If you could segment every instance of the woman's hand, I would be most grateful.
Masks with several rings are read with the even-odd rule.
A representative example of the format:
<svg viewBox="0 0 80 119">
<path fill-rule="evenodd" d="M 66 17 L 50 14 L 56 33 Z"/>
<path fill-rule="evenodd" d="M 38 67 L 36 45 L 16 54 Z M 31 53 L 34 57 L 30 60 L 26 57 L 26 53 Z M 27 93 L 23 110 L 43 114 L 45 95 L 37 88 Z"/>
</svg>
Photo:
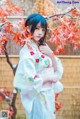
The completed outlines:
<svg viewBox="0 0 80 119">
<path fill-rule="evenodd" d="M 49 56 L 50 56 L 54 53 L 53 52 L 47 44 L 39 46 L 39 48 L 40 52 L 41 52 L 46 55 Z"/>
<path fill-rule="evenodd" d="M 54 72 L 58 71 L 57 70 L 57 64 L 54 53 L 53 52 L 47 44 L 39 46 L 39 50 L 44 54 L 50 57 L 52 61 L 52 65 L 54 69 Z"/>
</svg>

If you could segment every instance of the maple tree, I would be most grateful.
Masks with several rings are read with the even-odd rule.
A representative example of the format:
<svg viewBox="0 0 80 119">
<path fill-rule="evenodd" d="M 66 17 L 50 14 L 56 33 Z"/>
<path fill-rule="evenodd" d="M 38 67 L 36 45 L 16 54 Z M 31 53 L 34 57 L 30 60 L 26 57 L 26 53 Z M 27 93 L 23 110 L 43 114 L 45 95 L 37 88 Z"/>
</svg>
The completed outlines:
<svg viewBox="0 0 80 119">
<path fill-rule="evenodd" d="M 57 13 L 53 12 L 53 15 L 48 16 L 47 17 L 46 12 L 41 11 L 42 13 L 40 14 L 44 15 L 48 22 L 49 22 L 51 19 L 53 23 L 51 27 L 51 24 L 48 29 L 51 31 L 51 37 L 48 41 L 54 44 L 55 46 L 55 48 L 54 53 L 57 54 L 64 53 L 66 52 L 66 48 L 65 47 L 69 44 L 73 46 L 73 50 L 76 50 L 80 48 L 80 10 L 77 8 L 73 8 L 71 9 L 67 9 L 66 12 L 62 13 Z M 14 68 L 13 65 L 10 60 L 8 55 L 6 46 L 7 46 L 8 41 L 12 40 L 16 41 L 16 44 L 20 44 L 20 46 L 23 46 L 25 42 L 28 46 L 27 42 L 32 39 L 32 35 L 27 32 L 28 27 L 25 27 L 24 24 L 24 19 L 22 18 L 19 19 L 17 23 L 17 21 L 13 22 L 10 22 L 8 19 L 9 16 L 12 15 L 17 14 L 21 14 L 22 12 L 20 8 L 18 7 L 16 3 L 11 3 L 11 1 L 9 0 L 4 0 L 0 3 L 2 4 L 0 8 L 0 54 L 3 54 L 3 52 L 6 56 L 7 61 L 10 66 L 12 69 L 14 76 L 16 71 L 17 65 Z M 9 106 L 9 108 L 7 108 L 9 111 L 10 116 L 12 119 L 15 118 L 16 112 L 15 102 L 17 94 L 18 91 L 16 89 L 16 94 L 14 91 L 14 94 L 11 98 L 12 93 L 8 91 L 5 90 L 7 89 L 0 89 L 0 100 L 6 100 Z M 61 104 L 56 104 L 57 106 L 57 111 L 61 106 Z M 26 40 L 26 35 L 29 38 L 27 39 Z M 44 9 L 42 8 L 41 8 L 42 10 Z M 52 14 L 52 9 L 51 12 Z M 12 97 L 12 102 L 11 100 Z"/>
<path fill-rule="evenodd" d="M 51 32 L 50 36 L 52 37 L 47 39 L 49 40 L 46 41 L 49 41 L 53 46 L 51 47 L 54 47 L 54 53 L 57 54 L 68 54 L 69 51 L 68 51 L 67 47 L 71 46 L 73 51 L 71 52 L 77 52 L 80 48 L 80 33 L 79 35 L 80 29 L 80 9 L 76 8 L 68 8 L 64 11 L 63 12 L 58 8 L 49 0 L 36 0 L 36 4 L 35 8 L 37 12 L 45 16 L 46 16 L 49 28 Z"/>
<path fill-rule="evenodd" d="M 80 10 L 77 8 L 72 8 L 74 9 L 70 10 L 70 15 L 67 15 L 65 17 L 65 13 L 61 14 L 58 14 L 53 17 L 57 17 L 56 19 L 58 20 L 58 24 L 60 24 L 56 27 L 55 25 L 52 30 L 52 34 L 51 39 L 48 40 L 53 43 L 56 47 L 55 52 L 54 50 L 55 54 L 60 54 L 61 52 L 65 53 L 67 52 L 66 50 L 66 46 L 70 45 L 69 44 L 73 47 L 73 51 L 78 50 L 76 49 L 80 49 Z M 67 13 L 68 13 L 67 11 L 66 15 Z"/>
</svg>

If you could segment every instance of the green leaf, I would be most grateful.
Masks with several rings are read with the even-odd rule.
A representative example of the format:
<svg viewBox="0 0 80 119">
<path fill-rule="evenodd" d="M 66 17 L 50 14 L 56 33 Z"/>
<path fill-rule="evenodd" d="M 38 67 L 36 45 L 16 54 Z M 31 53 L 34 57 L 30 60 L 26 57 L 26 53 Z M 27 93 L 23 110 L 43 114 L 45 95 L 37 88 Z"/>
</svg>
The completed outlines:
<svg viewBox="0 0 80 119">
<path fill-rule="evenodd" d="M 29 76 L 29 80 L 32 82 L 34 82 L 34 78 L 30 77 Z"/>
</svg>

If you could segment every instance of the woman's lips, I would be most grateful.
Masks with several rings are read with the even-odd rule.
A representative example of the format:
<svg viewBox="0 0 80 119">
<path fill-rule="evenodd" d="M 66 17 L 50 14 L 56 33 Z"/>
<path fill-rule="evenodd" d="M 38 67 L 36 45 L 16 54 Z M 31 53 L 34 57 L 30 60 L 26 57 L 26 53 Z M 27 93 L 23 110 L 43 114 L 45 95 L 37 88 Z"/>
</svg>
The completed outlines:
<svg viewBox="0 0 80 119">
<path fill-rule="evenodd" d="M 41 36 L 37 36 L 37 38 L 41 38 Z"/>
</svg>

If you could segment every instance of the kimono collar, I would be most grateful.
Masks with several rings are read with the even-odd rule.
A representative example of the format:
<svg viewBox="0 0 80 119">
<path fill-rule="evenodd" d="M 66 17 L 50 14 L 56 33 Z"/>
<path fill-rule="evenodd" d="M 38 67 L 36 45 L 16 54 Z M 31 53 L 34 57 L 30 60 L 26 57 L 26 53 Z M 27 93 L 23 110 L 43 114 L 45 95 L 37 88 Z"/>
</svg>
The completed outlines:
<svg viewBox="0 0 80 119">
<path fill-rule="evenodd" d="M 35 42 L 33 41 L 29 41 L 31 42 L 28 42 L 32 48 L 35 48 L 36 50 L 40 50 L 39 49 Z"/>
</svg>

